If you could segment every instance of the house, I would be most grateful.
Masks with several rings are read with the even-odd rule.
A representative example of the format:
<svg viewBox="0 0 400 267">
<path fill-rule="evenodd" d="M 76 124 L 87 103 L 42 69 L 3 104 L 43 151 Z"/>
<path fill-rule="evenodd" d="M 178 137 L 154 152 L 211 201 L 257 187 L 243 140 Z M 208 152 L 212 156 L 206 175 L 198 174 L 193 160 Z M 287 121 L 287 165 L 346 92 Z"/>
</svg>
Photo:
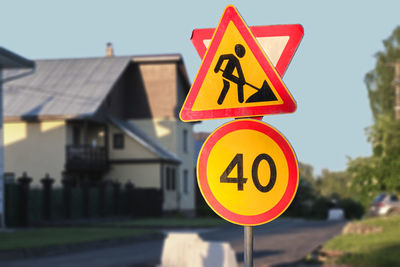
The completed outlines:
<svg viewBox="0 0 400 267">
<path fill-rule="evenodd" d="M 55 179 L 55 186 L 60 186 L 63 177 L 70 179 L 78 186 L 84 179 L 92 181 L 109 180 L 125 183 L 129 181 L 137 187 L 162 189 L 164 198 L 163 211 L 177 210 L 189 213 L 194 213 L 194 192 L 193 135 L 192 124 L 181 122 L 177 115 L 190 87 L 182 57 L 178 54 L 143 56 L 114 56 L 112 52 L 105 57 L 90 58 L 36 60 L 36 74 L 5 84 L 4 89 L 4 112 L 5 170 L 8 177 L 19 177 L 24 171 L 33 178 L 32 186 L 40 186 L 40 179 L 47 173 Z M 8 71 L 3 75 L 15 75 L 14 71 Z"/>
<path fill-rule="evenodd" d="M 2 229 L 5 225 L 4 198 L 4 160 L 3 153 L 4 149 L 3 142 L 3 110 L 2 106 L 3 100 L 3 83 L 20 78 L 33 73 L 35 66 L 34 62 L 23 57 L 17 54 L 2 47 L 0 47 L 0 226 Z M 3 70 L 7 69 L 15 69 L 24 70 L 17 75 L 3 78 Z"/>
</svg>

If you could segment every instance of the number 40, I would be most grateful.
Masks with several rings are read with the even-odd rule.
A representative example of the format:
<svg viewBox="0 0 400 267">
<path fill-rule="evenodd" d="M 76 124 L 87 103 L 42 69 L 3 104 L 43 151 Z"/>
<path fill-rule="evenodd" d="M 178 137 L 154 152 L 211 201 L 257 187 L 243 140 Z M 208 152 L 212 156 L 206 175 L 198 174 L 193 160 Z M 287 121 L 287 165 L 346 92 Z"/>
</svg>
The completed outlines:
<svg viewBox="0 0 400 267">
<path fill-rule="evenodd" d="M 259 191 L 264 192 L 268 192 L 272 189 L 275 184 L 276 180 L 276 167 L 274 162 L 272 158 L 267 154 L 263 153 L 258 155 L 255 159 L 252 165 L 252 179 L 255 186 Z M 247 178 L 243 178 L 243 154 L 238 153 L 229 164 L 225 170 L 220 177 L 220 183 L 237 183 L 237 188 L 239 191 L 243 191 L 243 184 L 247 183 Z M 258 173 L 259 165 L 262 160 L 266 160 L 269 165 L 270 169 L 270 178 L 269 183 L 265 186 L 261 185 L 259 180 Z M 235 166 L 237 166 L 237 177 L 227 177 L 231 173 Z"/>
</svg>

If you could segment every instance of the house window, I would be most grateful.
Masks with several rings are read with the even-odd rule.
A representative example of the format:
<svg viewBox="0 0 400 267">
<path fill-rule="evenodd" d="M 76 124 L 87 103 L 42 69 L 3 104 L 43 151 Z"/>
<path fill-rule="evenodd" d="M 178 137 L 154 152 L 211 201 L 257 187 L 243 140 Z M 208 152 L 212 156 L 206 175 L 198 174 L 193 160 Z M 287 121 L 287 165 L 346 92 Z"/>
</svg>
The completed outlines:
<svg viewBox="0 0 400 267">
<path fill-rule="evenodd" d="M 171 191 L 175 190 L 176 186 L 175 170 L 176 169 L 167 167 L 166 170 L 166 189 Z"/>
<path fill-rule="evenodd" d="M 174 168 L 172 168 L 171 171 L 171 190 L 175 190 L 176 188 L 176 172 Z"/>
<path fill-rule="evenodd" d="M 189 177 L 188 170 L 184 170 L 183 173 L 183 192 L 186 194 L 190 193 L 189 192 Z"/>
<path fill-rule="evenodd" d="M 188 151 L 188 133 L 187 129 L 184 129 L 183 132 L 183 150 L 186 154 Z"/>
<path fill-rule="evenodd" d="M 80 144 L 80 128 L 78 126 L 74 126 L 73 129 L 72 144 L 75 146 L 79 146 Z"/>
<path fill-rule="evenodd" d="M 170 190 L 171 186 L 170 170 L 171 169 L 167 167 L 166 170 L 166 189 L 169 190 Z"/>
<path fill-rule="evenodd" d="M 116 149 L 123 149 L 124 147 L 124 135 L 121 133 L 117 133 L 113 135 L 113 148 Z"/>
</svg>

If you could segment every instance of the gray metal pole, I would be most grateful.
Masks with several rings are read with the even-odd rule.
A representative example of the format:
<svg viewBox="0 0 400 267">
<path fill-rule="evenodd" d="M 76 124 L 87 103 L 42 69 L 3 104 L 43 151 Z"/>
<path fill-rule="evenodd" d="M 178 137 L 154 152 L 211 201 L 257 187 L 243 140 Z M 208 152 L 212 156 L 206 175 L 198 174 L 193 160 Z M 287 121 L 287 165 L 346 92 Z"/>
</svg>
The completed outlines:
<svg viewBox="0 0 400 267">
<path fill-rule="evenodd" d="M 244 267 L 253 267 L 253 226 L 244 226 Z"/>
</svg>

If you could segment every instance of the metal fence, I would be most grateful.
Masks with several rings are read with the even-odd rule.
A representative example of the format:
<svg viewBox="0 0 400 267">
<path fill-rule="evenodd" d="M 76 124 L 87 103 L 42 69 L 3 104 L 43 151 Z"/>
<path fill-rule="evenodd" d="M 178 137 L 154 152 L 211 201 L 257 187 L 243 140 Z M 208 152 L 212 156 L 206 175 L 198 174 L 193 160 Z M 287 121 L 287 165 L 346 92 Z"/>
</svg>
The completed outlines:
<svg viewBox="0 0 400 267">
<path fill-rule="evenodd" d="M 24 174 L 22 177 L 18 178 L 16 183 L 11 183 L 5 184 L 5 203 L 6 225 L 10 227 L 24 227 L 45 224 L 51 222 L 59 222 L 83 219 L 114 217 L 128 216 L 135 217 L 154 217 L 162 215 L 162 206 L 163 198 L 161 189 L 145 188 L 137 188 L 131 183 L 123 184 L 116 182 L 100 182 L 94 183 L 88 182 L 84 182 L 78 187 L 74 187 L 70 180 L 64 179 L 60 188 L 53 188 L 53 179 L 47 176 L 41 180 L 42 188 L 30 188 L 31 178 Z"/>
</svg>

